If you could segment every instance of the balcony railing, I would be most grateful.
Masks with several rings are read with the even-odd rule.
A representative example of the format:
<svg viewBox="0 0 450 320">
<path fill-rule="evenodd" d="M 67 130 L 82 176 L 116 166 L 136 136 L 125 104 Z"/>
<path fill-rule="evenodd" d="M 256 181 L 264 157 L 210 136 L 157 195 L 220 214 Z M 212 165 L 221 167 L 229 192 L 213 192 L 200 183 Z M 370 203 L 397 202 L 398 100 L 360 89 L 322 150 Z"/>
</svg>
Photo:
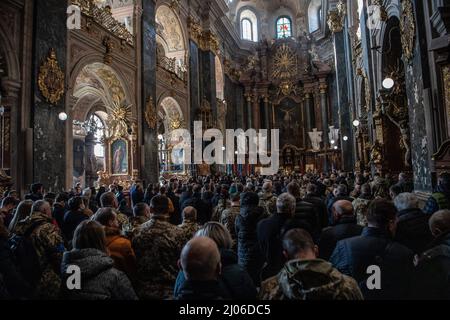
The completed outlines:
<svg viewBox="0 0 450 320">
<path fill-rule="evenodd" d="M 176 64 L 176 58 L 170 58 L 163 56 L 165 57 L 158 57 L 157 62 L 158 60 L 158 66 L 171 73 L 177 76 L 177 78 L 178 78 L 184 82 L 188 81 L 187 80 L 187 73 L 186 68 L 183 64 L 182 66 Z"/>
</svg>

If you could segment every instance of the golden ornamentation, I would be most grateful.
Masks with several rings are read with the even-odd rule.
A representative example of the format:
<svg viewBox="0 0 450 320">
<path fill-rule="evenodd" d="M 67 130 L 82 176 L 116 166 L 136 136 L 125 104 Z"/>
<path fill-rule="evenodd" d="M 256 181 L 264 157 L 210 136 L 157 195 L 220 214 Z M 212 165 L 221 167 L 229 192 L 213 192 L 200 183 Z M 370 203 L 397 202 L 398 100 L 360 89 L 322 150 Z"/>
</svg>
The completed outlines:
<svg viewBox="0 0 450 320">
<path fill-rule="evenodd" d="M 105 48 L 106 48 L 106 52 L 104 58 L 104 62 L 106 65 L 110 65 L 112 62 L 112 54 L 113 50 L 115 47 L 115 45 L 110 36 L 105 36 L 102 43 Z"/>
<path fill-rule="evenodd" d="M 371 163 L 373 163 L 375 165 L 381 165 L 383 162 L 383 149 L 381 144 L 377 139 L 371 149 L 370 160 L 371 158 Z"/>
<path fill-rule="evenodd" d="M 282 83 L 281 81 L 278 91 L 278 96 L 282 95 L 283 96 L 288 96 L 292 94 L 295 95 L 297 95 L 299 90 L 298 91 L 298 86 L 296 85 L 294 81 L 283 81 Z"/>
<path fill-rule="evenodd" d="M 217 36 L 212 33 L 212 32 L 208 30 L 203 32 L 200 41 L 200 48 L 204 51 L 210 51 L 216 54 L 216 56 L 219 52 L 220 45 Z"/>
<path fill-rule="evenodd" d="M 297 57 L 295 53 L 292 48 L 291 48 L 286 44 L 282 44 L 277 50 L 273 59 L 273 63 L 274 65 L 272 73 L 272 78 L 279 79 L 287 79 L 293 77 L 297 74 Z"/>
<path fill-rule="evenodd" d="M 153 99 L 152 95 L 151 97 L 150 95 L 147 100 L 145 114 L 144 112 L 146 122 L 149 128 L 153 130 L 156 129 L 157 123 L 157 114 Z"/>
<path fill-rule="evenodd" d="M 442 74 L 444 90 L 445 106 L 446 106 L 447 122 L 448 130 L 450 130 L 450 65 L 446 65 L 442 70 Z"/>
<path fill-rule="evenodd" d="M 193 19 L 195 18 L 189 17 L 188 20 L 188 25 L 189 35 L 192 40 L 198 44 L 200 44 L 202 36 L 202 28 L 198 22 Z"/>
<path fill-rule="evenodd" d="M 46 62 L 43 63 L 40 68 L 40 72 L 38 78 L 38 85 L 41 92 L 44 97 L 49 103 L 54 104 L 58 103 L 62 97 L 64 93 L 65 76 L 60 67 L 58 63 L 55 50 L 52 48 L 49 53 L 49 55 L 46 59 Z"/>
<path fill-rule="evenodd" d="M 345 19 L 347 12 L 346 5 L 341 1 L 337 4 L 336 9 L 330 11 L 328 17 L 328 25 L 332 33 L 335 33 L 342 32 L 345 24 Z"/>
<path fill-rule="evenodd" d="M 108 117 L 106 121 L 106 136 L 108 140 L 128 137 L 129 133 L 129 129 L 131 126 L 132 118 L 131 120 L 132 114 L 131 110 L 133 105 L 123 105 L 115 101 L 112 107 L 108 112 Z"/>
<path fill-rule="evenodd" d="M 79 6 L 81 10 L 81 12 L 94 21 L 119 38 L 126 40 L 127 44 L 134 45 L 134 37 L 128 30 L 125 25 L 116 20 L 112 15 L 111 8 L 107 6 L 103 8 L 98 6 L 91 0 L 72 0 L 72 4 Z"/>
<path fill-rule="evenodd" d="M 403 56 L 407 63 L 411 63 L 411 61 L 414 55 L 415 40 L 416 34 L 416 30 L 414 14 L 413 4 L 411 0 L 402 0 L 401 7 L 402 5 L 402 13 L 400 21 L 401 37 L 402 46 L 403 52 Z"/>
<path fill-rule="evenodd" d="M 175 113 L 171 119 L 170 117 L 170 128 L 171 130 L 175 130 L 180 129 L 183 125 L 183 121 L 178 113 Z"/>
</svg>

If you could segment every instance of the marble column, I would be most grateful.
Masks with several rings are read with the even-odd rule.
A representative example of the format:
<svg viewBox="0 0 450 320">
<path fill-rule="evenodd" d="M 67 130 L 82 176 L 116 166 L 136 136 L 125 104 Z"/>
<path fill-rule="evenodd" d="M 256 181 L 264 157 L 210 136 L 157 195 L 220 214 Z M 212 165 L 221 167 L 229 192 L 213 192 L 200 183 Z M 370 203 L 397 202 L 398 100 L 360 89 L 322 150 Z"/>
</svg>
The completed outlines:
<svg viewBox="0 0 450 320">
<path fill-rule="evenodd" d="M 58 113 L 65 111 L 65 94 L 54 104 L 50 103 L 43 97 L 38 85 L 38 78 L 40 71 L 40 67 L 47 58 L 51 50 L 55 51 L 58 64 L 64 74 L 69 75 L 66 71 L 67 33 L 66 21 L 67 17 L 67 2 L 58 0 L 35 0 L 34 5 L 34 16 L 35 20 L 34 33 L 34 47 L 33 56 L 34 66 L 32 103 L 33 153 L 33 181 L 43 183 L 47 191 L 58 192 L 65 190 L 66 178 L 66 128 L 67 122 L 59 121 Z"/>
<path fill-rule="evenodd" d="M 142 116 L 142 139 L 140 140 L 142 153 L 140 173 L 145 183 L 155 183 L 159 181 L 158 158 L 158 151 L 157 128 L 150 128 L 145 119 L 145 115 L 146 105 L 151 97 L 155 105 L 157 101 L 156 96 L 156 36 L 155 13 L 155 0 L 142 0 L 142 42 L 141 46 L 142 50 L 142 100 L 142 104 L 141 108 Z"/>
<path fill-rule="evenodd" d="M 198 116 L 197 112 L 201 104 L 200 89 L 199 59 L 199 52 L 198 45 L 194 41 L 190 40 L 189 43 L 189 48 L 190 52 L 189 57 L 190 89 L 190 124 L 191 132 L 193 132 L 194 126 L 194 122 Z"/>
<path fill-rule="evenodd" d="M 319 87 L 320 93 L 321 114 L 323 133 L 323 148 L 326 150 L 330 149 L 328 136 L 329 127 L 328 122 L 328 103 L 327 86 L 326 79 L 322 79 L 320 85 L 320 89 Z M 326 154 L 324 164 L 324 171 L 328 171 L 329 170 L 328 159 Z"/>
<path fill-rule="evenodd" d="M 337 96 L 338 96 L 340 137 L 341 141 L 342 171 L 352 171 L 354 168 L 354 151 L 352 143 L 343 140 L 344 135 L 348 137 L 351 142 L 352 132 L 351 100 L 348 80 L 349 76 L 347 73 L 347 63 L 352 63 L 348 61 L 347 62 L 345 33 L 342 30 L 333 34 L 335 61 Z"/>
<path fill-rule="evenodd" d="M 252 95 L 248 94 L 246 97 L 247 105 L 247 129 L 253 128 L 252 127 Z"/>
<path fill-rule="evenodd" d="M 307 132 L 311 132 L 314 127 L 315 129 L 315 119 L 314 108 L 313 97 L 311 93 L 306 93 L 305 96 L 305 104 L 306 126 Z"/>
<path fill-rule="evenodd" d="M 271 129 L 270 120 L 269 100 L 269 99 L 267 95 L 266 95 L 263 97 L 264 101 L 264 122 L 265 120 L 264 128 L 269 130 Z"/>
<path fill-rule="evenodd" d="M 9 145 L 16 147 L 10 148 L 10 170 L 9 174 L 12 178 L 14 183 L 13 188 L 16 190 L 20 191 L 22 185 L 27 163 L 24 158 L 25 152 L 24 137 L 21 126 L 21 117 L 19 101 L 19 96 L 21 88 L 21 82 L 3 79 L 1 83 L 6 96 L 2 100 L 2 104 L 10 108 L 9 112 L 11 121 L 10 122 L 10 134 Z"/>
<path fill-rule="evenodd" d="M 253 120 L 252 123 L 253 127 L 252 128 L 256 130 L 259 130 L 261 126 L 260 125 L 260 120 L 261 116 L 260 109 L 260 100 L 257 94 L 255 94 L 252 104 L 252 116 Z"/>
<path fill-rule="evenodd" d="M 200 93 L 201 91 L 200 99 L 200 103 L 205 99 L 208 101 L 211 107 L 213 119 L 217 119 L 217 110 L 216 89 L 215 66 L 215 56 L 213 52 L 209 50 L 199 50 L 199 54 L 200 58 L 199 60 L 200 64 Z"/>
</svg>

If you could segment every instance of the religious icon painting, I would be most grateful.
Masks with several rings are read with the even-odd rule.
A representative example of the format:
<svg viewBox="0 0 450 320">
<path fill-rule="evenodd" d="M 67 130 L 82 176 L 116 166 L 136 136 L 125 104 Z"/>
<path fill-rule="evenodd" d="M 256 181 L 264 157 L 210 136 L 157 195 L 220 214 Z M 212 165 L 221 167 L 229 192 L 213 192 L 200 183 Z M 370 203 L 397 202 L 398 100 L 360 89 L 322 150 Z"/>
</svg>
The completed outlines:
<svg viewBox="0 0 450 320">
<path fill-rule="evenodd" d="M 111 171 L 113 175 L 128 175 L 128 152 L 127 143 L 124 139 L 119 139 L 114 141 L 111 145 Z"/>
</svg>

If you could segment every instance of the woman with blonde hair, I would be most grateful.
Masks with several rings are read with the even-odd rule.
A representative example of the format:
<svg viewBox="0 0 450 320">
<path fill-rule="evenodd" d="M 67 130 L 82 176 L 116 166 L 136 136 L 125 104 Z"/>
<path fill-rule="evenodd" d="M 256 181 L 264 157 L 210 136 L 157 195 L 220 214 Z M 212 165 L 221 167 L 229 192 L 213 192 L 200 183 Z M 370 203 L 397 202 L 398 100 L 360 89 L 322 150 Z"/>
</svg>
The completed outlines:
<svg viewBox="0 0 450 320">
<path fill-rule="evenodd" d="M 9 232 L 14 234 L 16 230 L 15 229 L 18 223 L 19 222 L 25 219 L 31 215 L 31 210 L 33 205 L 33 201 L 31 200 L 25 200 L 21 202 L 20 202 L 14 214 L 14 216 L 8 227 Z"/>
</svg>

